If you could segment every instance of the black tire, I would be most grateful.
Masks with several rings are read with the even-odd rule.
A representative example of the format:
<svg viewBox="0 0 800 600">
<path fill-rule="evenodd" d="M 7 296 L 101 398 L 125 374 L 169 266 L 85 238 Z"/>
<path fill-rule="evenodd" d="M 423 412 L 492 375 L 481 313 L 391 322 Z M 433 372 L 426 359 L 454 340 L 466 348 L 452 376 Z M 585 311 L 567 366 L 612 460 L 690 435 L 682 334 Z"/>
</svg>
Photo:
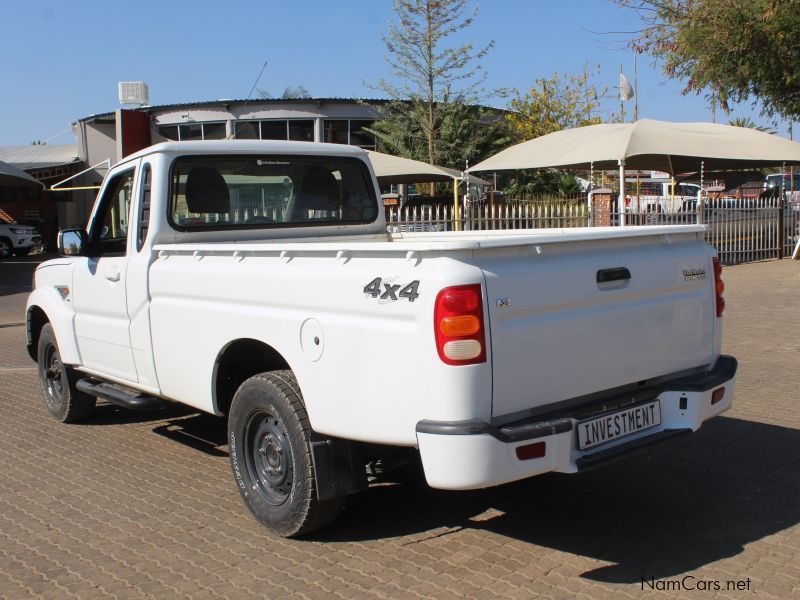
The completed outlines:
<svg viewBox="0 0 800 600">
<path fill-rule="evenodd" d="M 13 244 L 10 239 L 4 237 L 0 237 L 0 258 L 7 258 L 11 256 L 13 252 Z"/>
<path fill-rule="evenodd" d="M 232 402 L 228 420 L 231 465 L 237 486 L 248 509 L 259 521 L 276 534 L 285 537 L 295 537 L 315 531 L 329 524 L 338 516 L 344 503 L 343 496 L 321 502 L 317 499 L 315 475 L 311 452 L 312 431 L 295 376 L 289 369 L 259 374 L 247 379 L 238 389 Z"/>
<path fill-rule="evenodd" d="M 19 248 L 14 250 L 14 254 L 19 257 L 23 257 L 28 255 L 31 251 L 31 250 L 30 246 L 26 248 Z"/>
<path fill-rule="evenodd" d="M 97 398 L 80 391 L 76 388 L 77 374 L 73 369 L 61 362 L 60 354 L 51 324 L 46 323 L 41 331 L 38 343 L 38 370 L 45 405 L 53 416 L 63 423 L 73 423 L 89 417 L 94 412 Z"/>
</svg>

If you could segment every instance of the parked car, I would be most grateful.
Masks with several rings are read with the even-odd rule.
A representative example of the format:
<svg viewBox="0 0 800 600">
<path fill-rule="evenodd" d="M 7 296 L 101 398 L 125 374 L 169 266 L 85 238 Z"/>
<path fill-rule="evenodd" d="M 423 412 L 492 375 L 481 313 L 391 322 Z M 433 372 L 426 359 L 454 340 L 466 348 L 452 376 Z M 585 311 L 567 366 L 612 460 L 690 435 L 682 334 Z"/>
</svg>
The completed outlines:
<svg viewBox="0 0 800 600">
<path fill-rule="evenodd" d="M 800 191 L 800 168 L 791 175 L 788 173 L 780 173 L 768 174 L 765 179 L 764 188 L 775 188 L 780 189 L 782 186 L 785 191 L 793 190 L 796 191 Z"/>
<path fill-rule="evenodd" d="M 345 496 L 367 488 L 367 465 L 402 452 L 416 456 L 431 487 L 452 490 L 484 488 L 549 472 L 574 473 L 671 436 L 692 431 L 732 406 L 737 362 L 721 353 L 723 294 L 720 263 L 699 226 L 452 232 L 387 232 L 378 187 L 366 152 L 350 145 L 228 140 L 162 143 L 129 156 L 108 171 L 86 228 L 61 231 L 58 244 L 62 257 L 39 265 L 27 307 L 28 351 L 37 364 L 46 408 L 62 422 L 89 418 L 98 397 L 131 409 L 152 409 L 174 401 L 226 418 L 233 479 L 245 505 L 257 519 L 281 536 L 301 535 L 327 525 L 340 512 Z M 281 181 L 280 195 L 268 200 L 260 191 Z"/>
<path fill-rule="evenodd" d="M 782 173 L 768 174 L 765 179 L 764 186 L 764 192 L 767 194 L 778 195 L 783 188 L 784 196 L 791 201 L 794 206 L 800 205 L 800 168 L 792 173 Z"/>
<path fill-rule="evenodd" d="M 36 227 L 12 223 L 8 223 L 0 218 L 0 258 L 7 258 L 13 254 L 17 256 L 23 256 L 28 255 L 34 248 L 41 246 L 41 237 Z"/>
<path fill-rule="evenodd" d="M 671 182 L 653 181 L 640 181 L 632 180 L 625 183 L 627 187 L 626 202 L 626 211 L 632 213 L 642 213 L 657 212 L 669 214 L 684 212 L 691 202 L 696 202 L 701 191 L 701 187 L 697 184 L 687 183 L 678 183 L 675 187 L 674 196 Z"/>
</svg>

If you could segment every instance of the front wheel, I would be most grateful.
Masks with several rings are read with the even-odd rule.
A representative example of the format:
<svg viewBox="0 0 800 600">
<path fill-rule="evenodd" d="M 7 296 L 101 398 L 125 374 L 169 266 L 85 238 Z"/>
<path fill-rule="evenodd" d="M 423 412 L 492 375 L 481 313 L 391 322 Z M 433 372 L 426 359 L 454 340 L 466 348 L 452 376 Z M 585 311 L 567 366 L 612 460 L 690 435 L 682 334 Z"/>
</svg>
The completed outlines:
<svg viewBox="0 0 800 600">
<path fill-rule="evenodd" d="M 228 427 L 231 465 L 239 491 L 247 507 L 258 520 L 278 535 L 290 537 L 306 534 L 326 526 L 338 516 L 344 501 L 342 497 L 321 501 L 317 498 L 315 473 L 311 452 L 312 431 L 295 376 L 291 371 L 283 370 L 255 375 L 244 382 L 236 392 L 229 412 Z"/>
<path fill-rule="evenodd" d="M 4 237 L 0 237 L 0 258 L 6 258 L 11 256 L 13 252 L 13 244 L 9 239 Z"/>
<path fill-rule="evenodd" d="M 41 331 L 38 343 L 38 371 L 44 399 L 46 406 L 52 415 L 60 421 L 65 423 L 76 422 L 86 418 L 94 412 L 97 399 L 77 389 L 76 384 L 77 379 L 74 371 L 68 366 L 62 363 L 56 339 L 51 324 L 47 322 Z"/>
</svg>

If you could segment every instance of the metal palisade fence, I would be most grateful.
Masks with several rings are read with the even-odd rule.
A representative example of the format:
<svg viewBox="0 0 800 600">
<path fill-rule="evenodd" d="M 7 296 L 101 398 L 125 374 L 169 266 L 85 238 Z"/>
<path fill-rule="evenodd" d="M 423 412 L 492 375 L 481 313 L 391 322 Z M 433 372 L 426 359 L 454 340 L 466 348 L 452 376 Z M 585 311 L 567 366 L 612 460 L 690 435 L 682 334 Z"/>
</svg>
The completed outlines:
<svg viewBox="0 0 800 600">
<path fill-rule="evenodd" d="M 648 197 L 646 202 L 628 202 L 623 219 L 614 201 L 606 215 L 601 214 L 585 195 L 579 198 L 530 200 L 506 200 L 501 203 L 461 203 L 457 211 L 453 205 L 407 205 L 401 208 L 396 206 L 386 207 L 387 227 L 391 232 L 422 231 L 465 231 L 613 226 L 630 225 L 663 225 L 702 224 L 706 226 L 705 239 L 716 248 L 722 262 L 727 265 L 790 256 L 800 234 L 800 194 L 795 193 L 782 198 L 730 198 L 675 201 L 675 198 Z"/>
<path fill-rule="evenodd" d="M 390 231 L 398 232 L 413 231 L 451 231 L 456 230 L 467 231 L 579 227 L 591 226 L 591 215 L 586 197 L 577 199 L 531 201 L 513 200 L 501 204 L 477 203 L 461 203 L 456 218 L 454 206 L 450 205 L 387 207 L 387 224 Z"/>
</svg>

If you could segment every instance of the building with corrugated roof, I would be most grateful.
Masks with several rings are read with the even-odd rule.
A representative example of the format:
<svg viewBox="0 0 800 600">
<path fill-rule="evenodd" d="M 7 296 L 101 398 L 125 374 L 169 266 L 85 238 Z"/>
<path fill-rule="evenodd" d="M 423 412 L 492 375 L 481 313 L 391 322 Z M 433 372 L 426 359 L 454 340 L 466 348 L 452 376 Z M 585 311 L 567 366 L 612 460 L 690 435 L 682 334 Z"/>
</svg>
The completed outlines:
<svg viewBox="0 0 800 600">
<path fill-rule="evenodd" d="M 11 179 L 7 178 L 0 180 L 0 217 L 5 221 L 35 225 L 42 234 L 42 238 L 49 247 L 53 247 L 58 229 L 67 225 L 71 205 L 74 200 L 74 192 L 51 192 L 50 187 L 57 182 L 77 173 L 85 167 L 79 156 L 77 144 L 56 145 L 36 144 L 37 145 L 0 147 L 0 164 L 8 165 L 24 174 L 27 178 L 18 177 Z"/>
<path fill-rule="evenodd" d="M 221 100 L 140 107 L 87 116 L 73 123 L 73 130 L 78 140 L 78 154 L 88 171 L 70 184 L 74 187 L 94 186 L 99 184 L 109 165 L 142 148 L 167 140 L 249 139 L 288 140 L 350 144 L 375 150 L 375 139 L 366 130 L 379 115 L 377 110 L 386 100 L 363 100 L 339 98 L 299 98 L 293 99 Z M 73 223 L 87 221 L 96 192 L 92 190 L 74 190 L 76 201 L 72 203 L 68 220 Z"/>
<path fill-rule="evenodd" d="M 380 115 L 380 110 L 389 101 L 382 99 L 321 98 L 272 99 L 260 98 L 241 100 L 220 100 L 149 106 L 90 115 L 73 123 L 72 128 L 77 140 L 77 158 L 82 174 L 59 187 L 70 191 L 51 192 L 65 199 L 59 212 L 59 220 L 62 227 L 87 223 L 97 191 L 108 168 L 130 154 L 153 144 L 170 140 L 242 139 L 287 140 L 349 144 L 375 150 L 375 138 L 366 130 Z"/>
</svg>

